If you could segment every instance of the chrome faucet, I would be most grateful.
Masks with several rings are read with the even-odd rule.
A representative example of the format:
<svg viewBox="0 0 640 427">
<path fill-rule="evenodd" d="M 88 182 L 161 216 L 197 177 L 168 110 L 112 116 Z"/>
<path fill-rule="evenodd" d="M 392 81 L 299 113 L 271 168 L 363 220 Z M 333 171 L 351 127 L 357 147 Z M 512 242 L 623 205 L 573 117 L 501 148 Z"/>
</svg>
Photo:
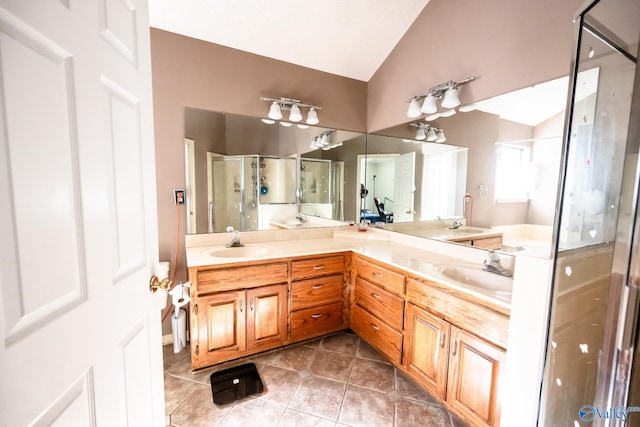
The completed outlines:
<svg viewBox="0 0 640 427">
<path fill-rule="evenodd" d="M 462 226 L 463 226 L 463 223 L 459 220 L 455 219 L 457 220 L 454 220 L 451 226 L 449 226 L 449 229 L 457 229 Z"/>
<path fill-rule="evenodd" d="M 482 269 L 485 271 L 490 272 L 502 275 L 502 276 L 511 277 L 512 273 L 501 265 L 500 258 L 496 250 L 490 250 L 489 253 L 489 259 L 484 260 L 485 268 Z"/>
<path fill-rule="evenodd" d="M 226 229 L 227 232 L 233 233 L 232 241 L 228 244 L 224 246 L 228 248 L 235 247 L 242 247 L 245 245 L 240 242 L 240 237 L 239 232 L 232 227 L 233 226 L 228 226 Z"/>
</svg>

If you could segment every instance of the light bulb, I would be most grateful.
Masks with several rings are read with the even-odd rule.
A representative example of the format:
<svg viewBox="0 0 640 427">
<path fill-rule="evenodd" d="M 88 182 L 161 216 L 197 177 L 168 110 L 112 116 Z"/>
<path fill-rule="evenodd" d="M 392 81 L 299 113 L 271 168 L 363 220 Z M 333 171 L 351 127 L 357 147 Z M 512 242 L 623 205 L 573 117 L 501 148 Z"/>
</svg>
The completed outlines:
<svg viewBox="0 0 640 427">
<path fill-rule="evenodd" d="M 432 142 L 436 140 L 437 139 L 437 135 L 434 129 L 435 128 L 430 127 L 427 133 L 426 138 L 427 141 Z"/>
<path fill-rule="evenodd" d="M 407 113 L 407 117 L 412 118 L 416 118 L 420 116 L 421 115 L 420 106 L 417 98 L 413 98 L 409 103 L 409 107 Z"/>
<path fill-rule="evenodd" d="M 419 141 L 426 139 L 426 135 L 424 130 L 422 127 L 418 127 L 415 138 L 417 140 L 421 140 Z"/>
<path fill-rule="evenodd" d="M 446 90 L 444 97 L 441 103 L 442 108 L 452 109 L 460 105 L 460 102 L 458 96 L 458 89 L 454 86 Z"/>
<path fill-rule="evenodd" d="M 289 121 L 294 122 L 298 122 L 302 120 L 302 116 L 300 108 L 297 104 L 293 104 L 291 107 L 289 117 Z"/>
<path fill-rule="evenodd" d="M 437 112 L 436 99 L 432 94 L 428 94 L 430 95 L 426 96 L 420 109 L 421 112 L 427 114 L 432 114 Z"/>
<path fill-rule="evenodd" d="M 273 101 L 270 108 L 268 115 L 268 117 L 274 120 L 279 120 L 283 117 L 279 103 L 277 101 Z"/>
<path fill-rule="evenodd" d="M 427 116 L 423 119 L 428 122 L 438 119 L 441 115 L 438 113 L 434 114 Z"/>
<path fill-rule="evenodd" d="M 319 123 L 319 120 L 316 111 L 314 107 L 310 108 L 308 113 L 306 123 L 310 125 L 314 125 Z"/>
<path fill-rule="evenodd" d="M 440 117 L 449 117 L 457 113 L 455 109 L 449 109 L 440 113 Z"/>
<path fill-rule="evenodd" d="M 280 124 L 285 127 L 291 127 L 292 125 L 292 123 L 288 122 L 282 122 L 281 120 Z"/>
<path fill-rule="evenodd" d="M 269 124 L 270 125 L 275 123 L 275 121 L 270 119 L 266 119 L 265 118 L 261 119 L 262 122 L 266 124 Z"/>
<path fill-rule="evenodd" d="M 440 143 L 447 141 L 446 140 L 443 130 L 439 129 L 437 133 L 437 137 L 435 140 L 435 142 Z"/>
</svg>

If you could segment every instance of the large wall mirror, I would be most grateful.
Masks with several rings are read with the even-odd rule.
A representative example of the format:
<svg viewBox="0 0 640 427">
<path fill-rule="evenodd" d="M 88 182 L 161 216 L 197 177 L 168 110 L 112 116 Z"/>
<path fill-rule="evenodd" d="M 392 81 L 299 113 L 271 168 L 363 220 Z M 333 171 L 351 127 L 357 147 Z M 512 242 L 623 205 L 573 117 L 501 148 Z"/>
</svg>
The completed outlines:
<svg viewBox="0 0 640 427">
<path fill-rule="evenodd" d="M 523 252 L 544 257 L 551 256 L 552 225 L 554 220 L 568 84 L 568 76 L 465 106 L 449 116 L 422 117 L 407 123 L 383 130 L 368 136 L 368 156 L 370 161 L 388 154 L 402 152 L 409 142 L 416 143 L 416 175 L 413 183 L 416 193 L 411 207 L 393 205 L 398 196 L 390 185 L 383 191 L 376 189 L 376 198 L 384 201 L 385 213 L 393 213 L 394 223 L 388 227 L 395 231 L 424 237 L 430 235 L 429 228 L 440 219 L 460 219 L 473 228 L 470 233 L 483 229 L 502 233 L 499 248 L 511 252 Z M 437 155 L 424 142 L 424 135 L 420 135 L 415 125 L 419 123 L 443 130 L 446 141 Z M 597 69 L 580 74 L 581 88 L 577 97 L 584 99 L 594 96 L 598 76 Z M 398 211 L 412 213 L 412 218 L 396 221 Z M 444 233 L 446 240 L 469 242 L 465 239 L 451 238 Z M 372 174 L 367 174 L 367 184 L 373 186 Z M 435 200 L 448 200 L 440 207 Z"/>
<path fill-rule="evenodd" d="M 185 157 L 187 208 L 187 233 L 225 232 L 228 226 L 241 231 L 342 225 L 347 221 L 356 221 L 360 201 L 355 163 L 358 156 L 366 153 L 366 135 L 355 132 L 266 120 L 259 118 L 191 108 L 185 108 Z"/>
<path fill-rule="evenodd" d="M 185 109 L 185 125 L 188 193 L 191 233 L 222 232 L 229 224 L 240 230 L 326 226 L 369 220 L 393 231 L 434 238 L 421 229 L 430 222 L 461 219 L 470 227 L 503 233 L 502 250 L 523 251 L 549 257 L 557 189 L 568 81 L 565 77 L 478 102 L 448 117 L 422 118 L 368 135 L 319 127 L 286 126 L 265 123 L 259 118 L 189 108 Z M 443 144 L 417 139 L 417 121 L 443 130 L 447 139 Z M 585 99 L 593 95 L 599 77 L 596 71 L 581 74 L 583 93 L 576 95 Z M 328 146 L 313 148 L 313 142 L 325 133 L 329 134 Z"/>
</svg>

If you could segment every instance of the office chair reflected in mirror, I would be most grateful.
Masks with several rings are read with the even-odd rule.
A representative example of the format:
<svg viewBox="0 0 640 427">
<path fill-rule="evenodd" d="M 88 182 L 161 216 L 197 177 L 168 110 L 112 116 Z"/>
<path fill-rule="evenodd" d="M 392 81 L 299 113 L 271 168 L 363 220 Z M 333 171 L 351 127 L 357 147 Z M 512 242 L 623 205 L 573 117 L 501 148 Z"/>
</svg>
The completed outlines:
<svg viewBox="0 0 640 427">
<path fill-rule="evenodd" d="M 393 212 L 387 212 L 384 207 L 384 203 L 381 203 L 378 197 L 374 197 L 374 202 L 379 214 L 381 220 L 386 223 L 393 223 Z"/>
</svg>

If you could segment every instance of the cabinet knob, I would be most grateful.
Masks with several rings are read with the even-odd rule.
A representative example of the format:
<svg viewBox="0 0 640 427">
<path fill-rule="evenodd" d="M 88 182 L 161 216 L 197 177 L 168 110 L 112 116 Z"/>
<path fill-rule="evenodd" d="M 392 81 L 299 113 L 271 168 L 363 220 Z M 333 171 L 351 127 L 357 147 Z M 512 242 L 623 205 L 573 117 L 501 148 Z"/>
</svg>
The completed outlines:
<svg viewBox="0 0 640 427">
<path fill-rule="evenodd" d="M 379 279 L 382 278 L 382 274 L 374 272 L 370 273 L 375 277 Z"/>
<path fill-rule="evenodd" d="M 315 270 L 320 270 L 324 269 L 324 265 L 317 265 L 312 268 Z"/>
<path fill-rule="evenodd" d="M 451 352 L 453 356 L 456 356 L 457 348 L 457 340 L 454 340 L 451 347 Z"/>
<path fill-rule="evenodd" d="M 321 314 L 315 314 L 311 316 L 312 318 L 316 319 L 321 317 L 323 315 Z"/>
<path fill-rule="evenodd" d="M 253 305 L 253 298 L 254 300 L 253 296 L 251 299 L 250 297 L 250 311 L 253 311 L 254 307 L 253 308 L 254 303 Z"/>
<path fill-rule="evenodd" d="M 323 285 L 321 284 L 317 284 L 319 285 L 315 285 L 311 288 L 314 289 L 319 289 L 323 287 Z"/>
<path fill-rule="evenodd" d="M 376 299 L 381 299 L 381 296 L 377 294 L 372 292 L 371 295 Z"/>
<path fill-rule="evenodd" d="M 376 325 L 372 323 L 370 325 L 374 330 L 378 331 L 380 328 Z"/>
<path fill-rule="evenodd" d="M 241 313 L 243 312 L 244 306 L 244 301 L 241 299 L 240 298 L 239 304 L 239 308 Z"/>
<path fill-rule="evenodd" d="M 440 344 L 441 348 L 444 348 L 445 342 L 445 335 L 443 332 L 440 336 Z"/>
</svg>

